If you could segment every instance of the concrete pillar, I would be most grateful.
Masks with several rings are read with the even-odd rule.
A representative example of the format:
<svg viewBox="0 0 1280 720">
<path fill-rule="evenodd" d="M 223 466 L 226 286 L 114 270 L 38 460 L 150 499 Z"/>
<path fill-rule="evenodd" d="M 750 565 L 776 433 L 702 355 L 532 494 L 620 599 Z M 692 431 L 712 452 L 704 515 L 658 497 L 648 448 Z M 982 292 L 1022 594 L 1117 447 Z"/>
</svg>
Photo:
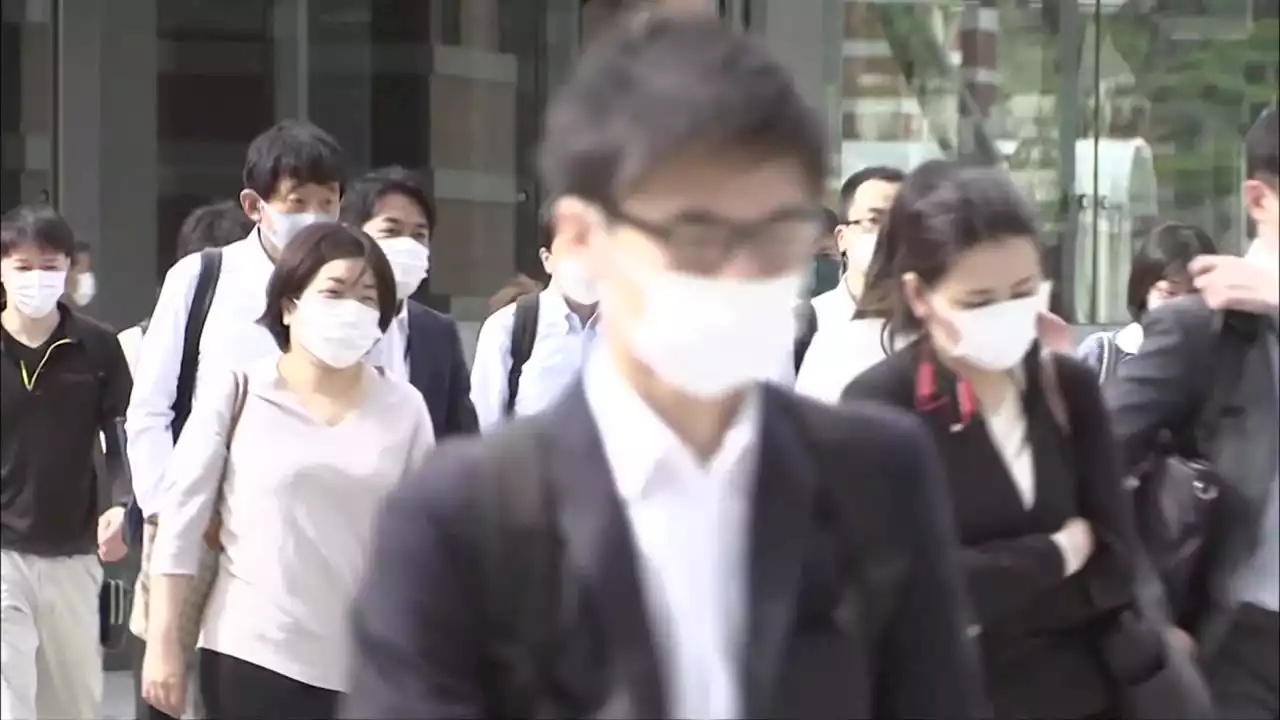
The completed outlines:
<svg viewBox="0 0 1280 720">
<path fill-rule="evenodd" d="M 100 297 L 90 311 L 106 322 L 125 327 L 146 315 L 155 300 L 154 263 L 157 246 L 157 123 L 156 98 L 157 48 L 155 0 L 132 0 L 126 3 L 104 3 L 87 0 L 62 0 L 57 14 L 59 42 L 56 174 L 58 203 L 80 238 L 93 245 Z"/>
</svg>

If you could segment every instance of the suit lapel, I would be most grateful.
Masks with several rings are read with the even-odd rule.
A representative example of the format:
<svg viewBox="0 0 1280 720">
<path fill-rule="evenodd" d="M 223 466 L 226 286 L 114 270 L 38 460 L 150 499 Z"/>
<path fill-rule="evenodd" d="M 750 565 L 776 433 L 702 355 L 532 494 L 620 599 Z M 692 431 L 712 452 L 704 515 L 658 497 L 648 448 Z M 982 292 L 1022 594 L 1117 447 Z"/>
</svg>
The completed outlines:
<svg viewBox="0 0 1280 720">
<path fill-rule="evenodd" d="M 749 545 L 748 624 L 743 673 L 745 710 L 748 717 L 765 717 L 771 714 L 782 659 L 793 625 L 803 565 L 811 527 L 813 499 L 817 481 L 816 465 L 792 417 L 799 409 L 779 390 L 767 386 L 764 390 L 763 423 L 753 502 Z"/>
<path fill-rule="evenodd" d="M 638 573 L 637 555 L 629 524 L 617 492 L 581 383 L 575 383 L 549 414 L 551 452 L 547 453 L 551 478 L 556 485 L 562 509 L 560 515 L 567 562 L 581 581 L 590 615 L 598 620 L 598 630 L 604 635 L 616 668 L 611 698 L 602 716 L 667 718 L 667 703 L 654 641 Z"/>
</svg>

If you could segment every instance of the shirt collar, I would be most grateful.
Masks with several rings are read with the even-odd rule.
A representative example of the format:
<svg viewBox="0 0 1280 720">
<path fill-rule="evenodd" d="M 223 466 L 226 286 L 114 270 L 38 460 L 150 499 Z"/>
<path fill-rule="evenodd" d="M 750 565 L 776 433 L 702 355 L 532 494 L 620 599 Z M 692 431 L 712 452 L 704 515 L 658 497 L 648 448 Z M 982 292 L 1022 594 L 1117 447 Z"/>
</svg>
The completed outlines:
<svg viewBox="0 0 1280 720">
<path fill-rule="evenodd" d="M 552 317 L 563 321 L 566 332 L 582 328 L 590 328 L 595 326 L 598 316 L 598 312 L 584 323 L 572 310 L 561 293 L 552 284 L 540 292 L 540 305 L 544 310 L 547 317 Z"/>
<path fill-rule="evenodd" d="M 709 474 L 718 475 L 725 473 L 747 455 L 757 450 L 762 417 L 760 390 L 758 386 L 750 390 L 717 450 L 707 463 L 701 463 L 687 446 L 639 395 L 619 371 L 613 358 L 606 351 L 592 354 L 583 373 L 584 393 L 598 429 L 605 455 L 620 495 L 625 502 L 639 499 L 653 479 L 660 463 L 667 459 L 675 459 L 699 465 Z"/>
</svg>

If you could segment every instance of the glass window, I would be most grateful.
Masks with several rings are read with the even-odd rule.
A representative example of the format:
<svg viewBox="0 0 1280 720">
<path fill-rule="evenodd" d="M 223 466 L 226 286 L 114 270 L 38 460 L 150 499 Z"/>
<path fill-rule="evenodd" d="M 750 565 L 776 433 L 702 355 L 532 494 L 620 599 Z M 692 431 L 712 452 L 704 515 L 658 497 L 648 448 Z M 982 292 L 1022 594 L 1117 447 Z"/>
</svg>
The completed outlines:
<svg viewBox="0 0 1280 720">
<path fill-rule="evenodd" d="M 3 96 L 0 100 L 0 212 L 25 202 L 53 202 L 55 190 L 52 179 L 55 126 L 55 103 L 54 84 L 56 56 L 55 8 L 53 3 L 28 0 L 4 0 L 0 30 L 0 86 Z"/>
<path fill-rule="evenodd" d="M 824 0 L 820 12 L 777 0 L 754 0 L 753 28 L 795 70 L 801 88 L 827 109 L 835 145 L 832 194 L 846 176 L 865 166 L 885 164 L 908 170 L 931 158 L 955 157 L 1004 166 L 1039 207 L 1045 226 L 1050 270 L 1057 281 L 1055 309 L 1079 323 L 1116 323 L 1126 320 L 1124 294 L 1131 254 L 1156 218 L 1197 223 L 1229 251 L 1238 251 L 1248 234 L 1240 207 L 1241 135 L 1261 110 L 1275 100 L 1277 81 L 1277 7 L 1265 0 L 1045 0 L 1036 4 L 1012 0 Z"/>
</svg>

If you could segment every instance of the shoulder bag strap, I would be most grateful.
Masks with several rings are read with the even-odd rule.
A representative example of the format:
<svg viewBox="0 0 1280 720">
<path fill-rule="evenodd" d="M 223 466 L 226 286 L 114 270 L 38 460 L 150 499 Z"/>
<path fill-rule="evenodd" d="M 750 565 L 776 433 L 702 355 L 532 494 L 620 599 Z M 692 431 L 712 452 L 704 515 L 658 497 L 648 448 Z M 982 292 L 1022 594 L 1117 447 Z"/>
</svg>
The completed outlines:
<svg viewBox="0 0 1280 720">
<path fill-rule="evenodd" d="M 510 346 L 511 366 L 508 374 L 507 393 L 505 408 L 505 416 L 510 417 L 514 414 L 523 368 L 531 356 L 536 339 L 539 310 L 539 293 L 530 293 L 519 298 L 516 302 Z"/>
<path fill-rule="evenodd" d="M 176 388 L 171 429 L 175 442 L 190 415 L 198 368 L 201 338 L 212 304 L 221 269 L 222 255 L 220 248 L 206 248 L 200 254 L 200 268 L 186 322 L 184 333 L 182 354 Z"/>
<path fill-rule="evenodd" d="M 1099 371 L 1099 383 L 1101 384 L 1114 376 L 1116 369 L 1118 358 L 1118 350 L 1114 333 L 1106 333 L 1101 336 L 1101 361 Z"/>
</svg>

